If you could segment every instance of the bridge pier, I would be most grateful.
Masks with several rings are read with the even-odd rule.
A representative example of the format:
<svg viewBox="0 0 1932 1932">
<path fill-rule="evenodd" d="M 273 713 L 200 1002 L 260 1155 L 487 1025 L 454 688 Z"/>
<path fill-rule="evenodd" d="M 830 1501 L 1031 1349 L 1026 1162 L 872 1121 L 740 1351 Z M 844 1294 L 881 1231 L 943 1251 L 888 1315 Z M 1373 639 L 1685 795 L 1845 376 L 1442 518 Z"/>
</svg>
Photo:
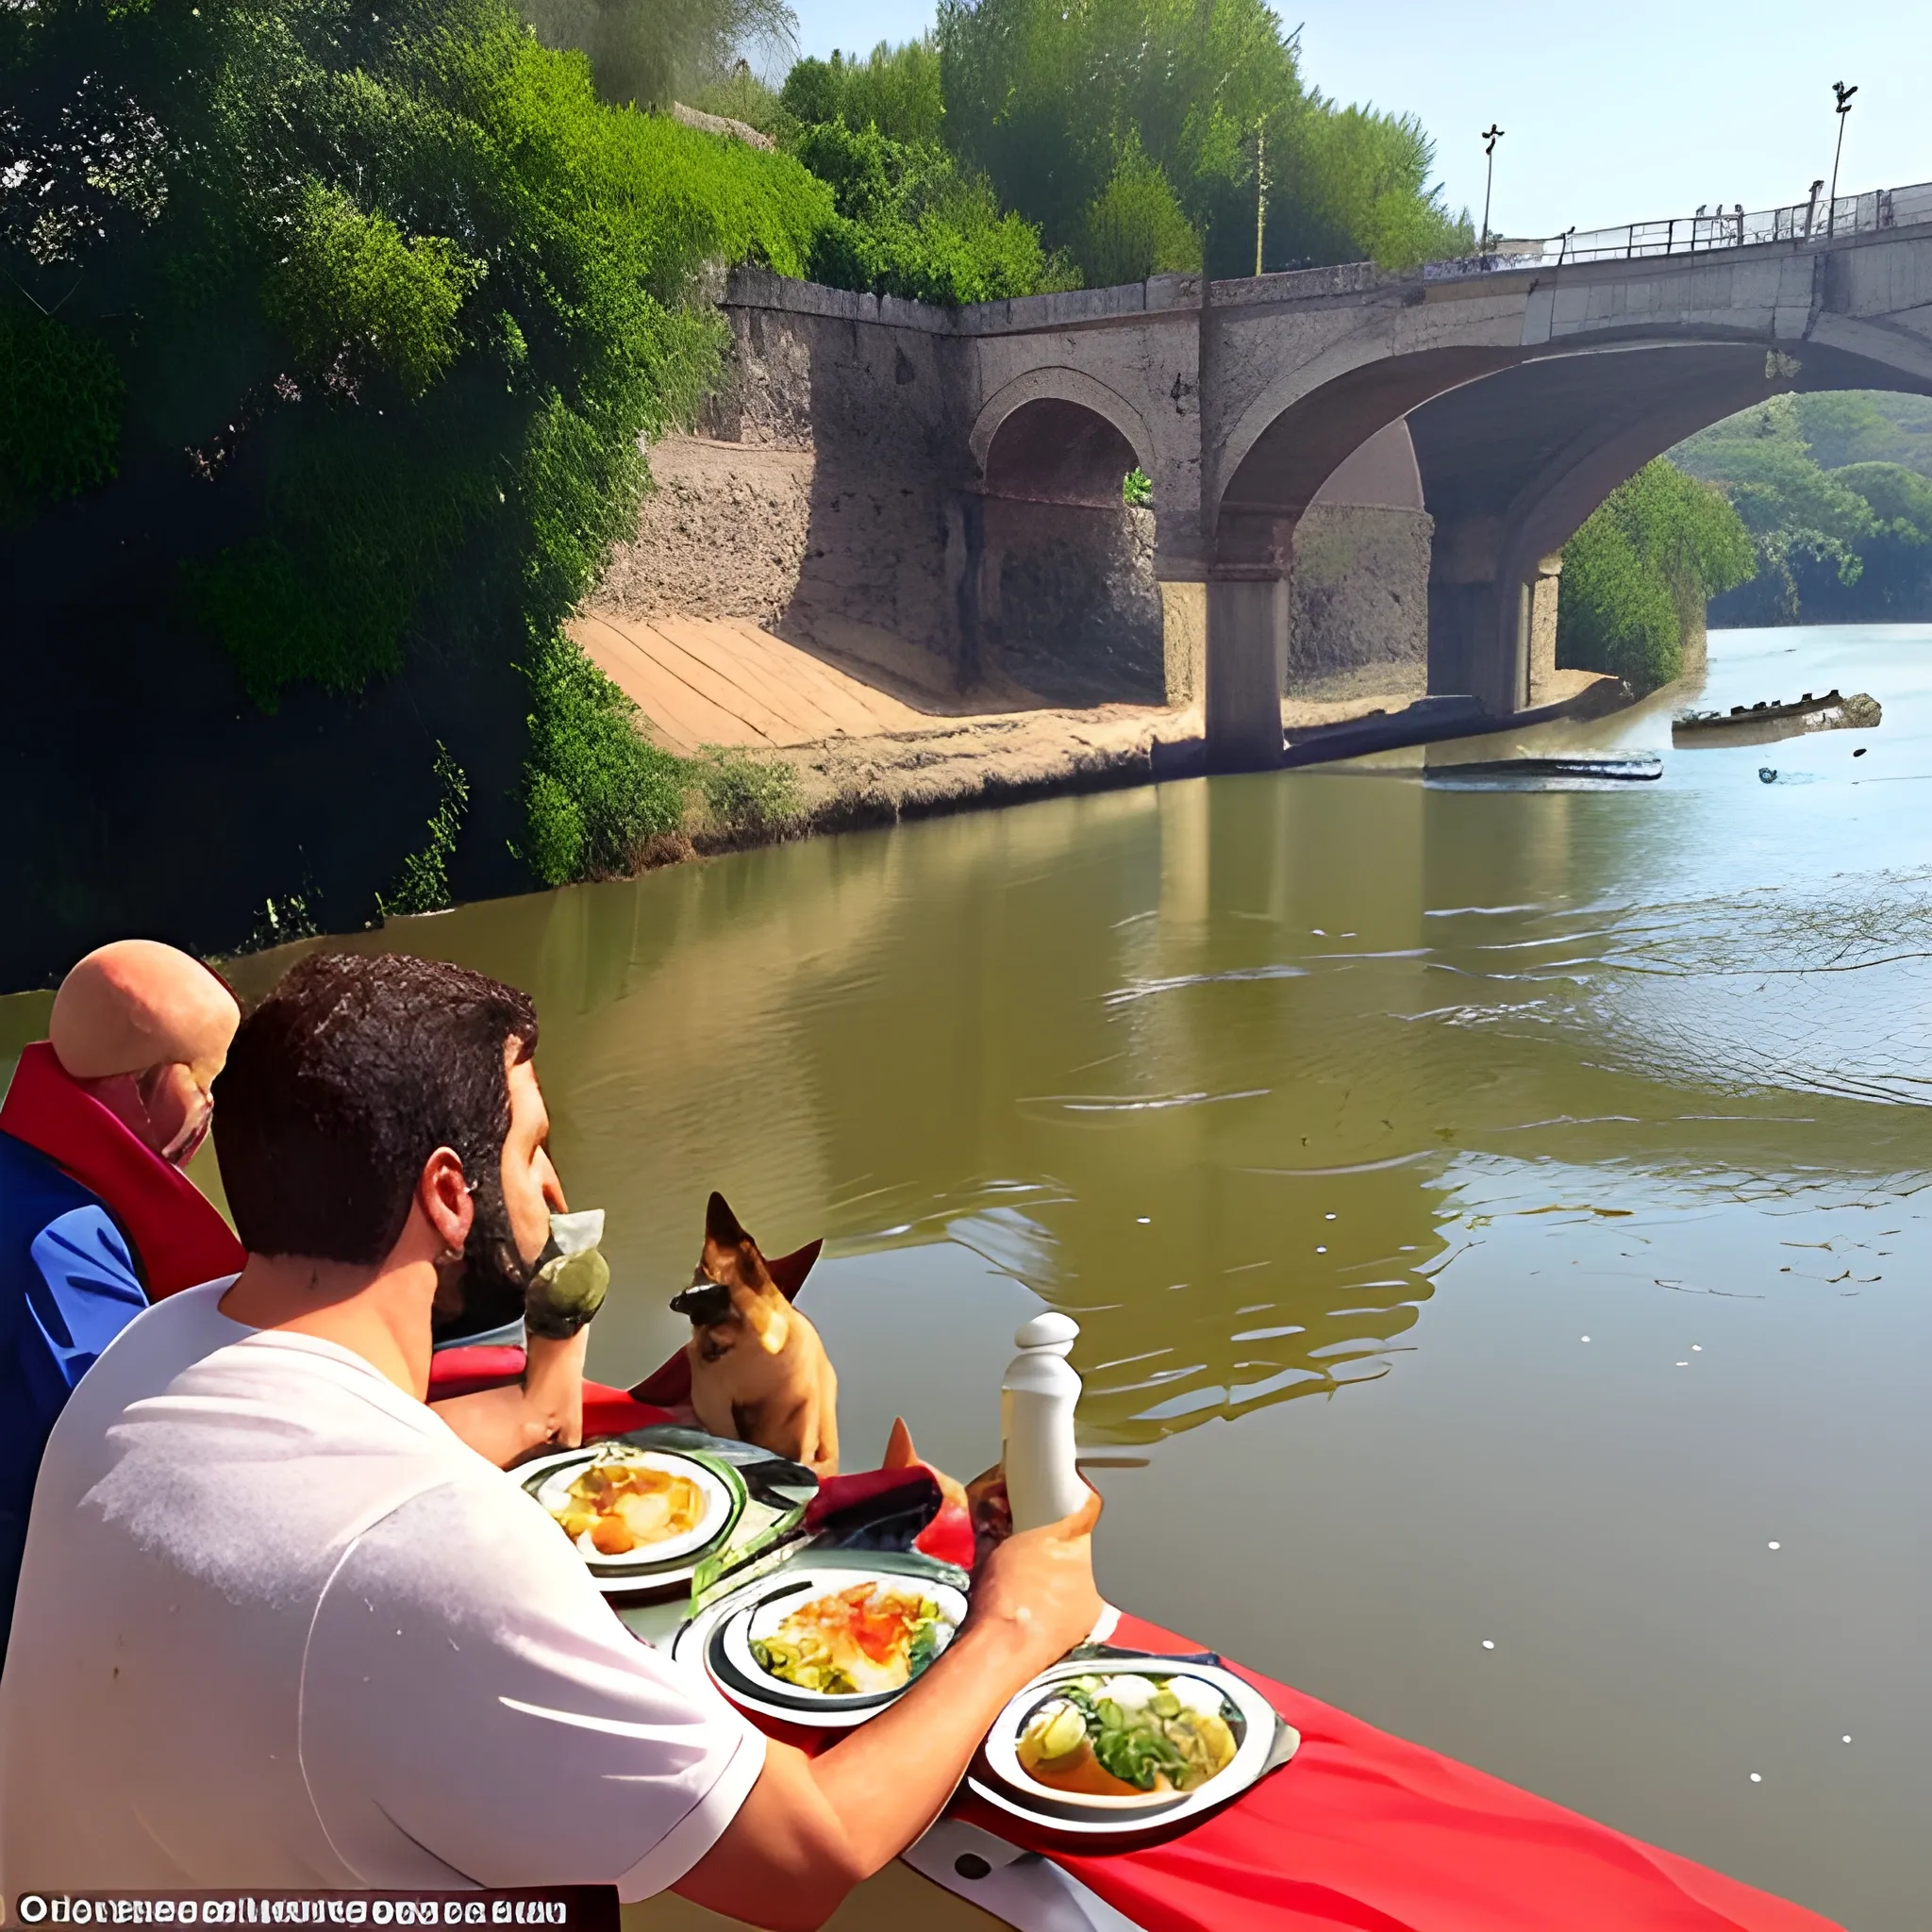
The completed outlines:
<svg viewBox="0 0 1932 1932">
<path fill-rule="evenodd" d="M 1562 557 L 1560 551 L 1542 557 L 1535 567 L 1535 575 L 1525 589 L 1529 601 L 1528 623 L 1526 704 L 1532 708 L 1552 699 L 1556 670 L 1557 626 Z"/>
<path fill-rule="evenodd" d="M 1207 629 L 1205 729 L 1208 765 L 1212 773 L 1274 769 L 1282 758 L 1281 693 L 1288 661 L 1291 584 L 1285 575 L 1210 577 L 1207 587 Z"/>
</svg>

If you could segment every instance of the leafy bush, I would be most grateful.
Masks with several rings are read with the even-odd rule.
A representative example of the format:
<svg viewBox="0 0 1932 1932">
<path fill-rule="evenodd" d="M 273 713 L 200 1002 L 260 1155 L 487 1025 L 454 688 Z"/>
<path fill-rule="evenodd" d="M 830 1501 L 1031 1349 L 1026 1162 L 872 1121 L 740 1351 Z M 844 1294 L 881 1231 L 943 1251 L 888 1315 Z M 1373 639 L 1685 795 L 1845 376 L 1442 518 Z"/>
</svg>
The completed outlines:
<svg viewBox="0 0 1932 1932">
<path fill-rule="evenodd" d="M 1608 672 L 1642 693 L 1673 680 L 1682 673 L 1682 640 L 1688 627 L 1701 622 L 1707 600 L 1752 576 L 1757 564 L 1748 532 L 1721 491 L 1687 476 L 1659 458 L 1613 492 L 1566 544 L 1558 607 L 1557 660 L 1564 665 Z"/>
<path fill-rule="evenodd" d="M 181 579 L 257 704 L 272 708 L 291 684 L 350 695 L 428 647 L 459 677 L 466 662 L 523 660 L 531 670 L 530 853 L 546 879 L 616 866 L 681 794 L 587 665 L 575 675 L 558 628 L 635 515 L 648 475 L 640 442 L 691 418 L 721 363 L 724 325 L 691 293 L 707 263 L 750 259 L 799 276 L 834 209 L 831 192 L 796 160 L 598 102 L 586 59 L 544 49 L 504 0 L 234 0 L 195 9 L 54 0 L 1 11 L 0 268 L 29 301 L 0 307 L 0 486 L 11 500 L 41 504 L 139 463 L 193 496 L 152 601 L 170 604 Z"/>
<path fill-rule="evenodd" d="M 749 840 L 772 836 L 794 824 L 802 815 L 802 802 L 797 774 L 791 765 L 779 759 L 759 758 L 740 749 L 704 746 L 693 772 L 713 826 L 732 837 Z"/>
<path fill-rule="evenodd" d="M 690 774 L 686 762 L 650 743 L 637 729 L 638 708 L 568 638 L 554 634 L 538 641 L 526 666 L 532 695 L 525 803 L 529 840 L 523 856 L 541 881 L 554 886 L 587 877 L 618 875 L 633 869 L 651 837 L 679 828 Z"/>
<path fill-rule="evenodd" d="M 1141 281 L 1156 274 L 1198 271 L 1202 261 L 1202 244 L 1163 170 L 1142 151 L 1137 135 L 1129 135 L 1107 184 L 1087 209 L 1079 256 L 1080 266 L 1089 286 L 1105 287 Z"/>
<path fill-rule="evenodd" d="M 484 276 L 484 263 L 468 258 L 446 237 L 407 236 L 380 210 L 365 212 L 343 192 L 311 179 L 305 184 L 292 220 L 288 253 L 271 268 L 264 287 L 264 305 L 304 363 L 318 372 L 344 354 L 393 376 L 411 398 L 419 397 L 447 372 L 462 347 L 457 323 L 466 299 Z"/>
<path fill-rule="evenodd" d="M 1641 694 L 1674 679 L 1682 669 L 1682 627 L 1672 588 L 1661 573 L 1649 565 L 1614 515 L 1600 508 L 1566 545 L 1558 608 L 1558 663 L 1619 675 Z"/>
<path fill-rule="evenodd" d="M 850 128 L 874 127 L 891 140 L 912 145 L 938 145 L 944 138 L 944 105 L 939 51 L 933 36 L 893 47 L 881 41 L 866 59 L 845 59 L 836 49 L 828 61 L 809 58 L 796 62 L 788 73 L 779 96 L 780 104 L 797 125 L 806 126 L 841 121 Z"/>
<path fill-rule="evenodd" d="M 12 304 L 0 308 L 0 517 L 16 517 L 108 481 L 115 473 L 125 384 L 111 354 L 55 318 Z"/>
<path fill-rule="evenodd" d="M 469 798 L 467 775 L 439 741 L 433 770 L 441 790 L 440 803 L 428 823 L 425 847 L 407 859 L 391 892 L 377 895 L 377 910 L 384 918 L 438 911 L 452 904 L 448 870 Z M 276 916 L 273 900 L 267 908 L 271 921 Z"/>
<path fill-rule="evenodd" d="M 831 188 L 837 214 L 817 232 L 809 262 L 812 277 L 829 284 L 950 306 L 1026 295 L 1069 280 L 1066 271 L 1044 256 L 1037 230 L 1015 214 L 1002 214 L 988 183 L 962 175 L 942 147 L 896 142 L 871 125 L 857 130 L 837 120 L 806 127 L 795 144 L 799 159 Z"/>
<path fill-rule="evenodd" d="M 1295 42 L 1263 0 L 941 0 L 938 27 L 947 141 L 963 164 L 985 171 L 1004 204 L 1040 225 L 1048 246 L 1080 249 L 1089 208 L 1103 195 L 1130 137 L 1163 172 L 1189 224 L 1207 238 L 1211 274 L 1246 275 L 1254 267 L 1257 132 L 1263 138 L 1271 190 L 1263 259 L 1270 268 L 1373 258 L 1393 267 L 1467 249 L 1468 223 L 1451 221 L 1427 183 L 1433 152 L 1414 121 L 1335 106 L 1302 87 Z"/>
<path fill-rule="evenodd" d="M 1123 483 L 1123 503 L 1128 508 L 1151 507 L 1153 500 L 1153 487 L 1151 478 L 1137 466 L 1125 474 Z"/>
</svg>

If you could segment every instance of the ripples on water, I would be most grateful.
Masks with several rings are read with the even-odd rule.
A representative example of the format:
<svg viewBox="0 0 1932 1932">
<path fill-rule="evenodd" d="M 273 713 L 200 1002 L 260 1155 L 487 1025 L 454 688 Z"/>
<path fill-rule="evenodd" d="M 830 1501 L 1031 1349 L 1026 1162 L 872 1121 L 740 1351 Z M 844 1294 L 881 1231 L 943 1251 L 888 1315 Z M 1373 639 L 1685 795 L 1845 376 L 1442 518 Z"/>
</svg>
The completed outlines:
<svg viewBox="0 0 1932 1932">
<path fill-rule="evenodd" d="M 1885 726 L 1728 751 L 1673 752 L 1666 705 L 1524 737 L 1524 751 L 1661 752 L 1657 784 L 1433 787 L 1410 773 L 1311 773 L 1174 785 L 855 835 L 399 925 L 369 939 L 463 958 L 534 992 L 560 1165 L 576 1201 L 608 1208 L 619 1288 L 593 1335 L 592 1370 L 625 1379 L 680 1338 L 664 1302 L 690 1272 L 708 1189 L 721 1186 L 769 1246 L 831 1237 L 808 1301 L 840 1362 L 845 1439 L 862 1459 L 903 1410 L 930 1454 L 968 1474 L 996 1452 L 996 1386 L 1015 1322 L 1046 1300 L 1081 1320 L 1082 1436 L 1147 1465 L 1108 1473 L 1102 1562 L 1114 1593 L 1366 1715 L 1871 1929 L 1922 1925 L 1932 1553 L 1924 1499 L 1932 1436 L 1924 1392 L 1932 867 L 1917 787 L 1932 777 L 1932 629 L 1720 636 L 1705 702 L 1724 706 L 1837 684 L 1881 698 Z M 13 1039 L 39 1032 L 45 1001 L 0 1003 Z M 1452 748 L 1457 761 L 1508 755 L 1494 739 Z"/>
</svg>

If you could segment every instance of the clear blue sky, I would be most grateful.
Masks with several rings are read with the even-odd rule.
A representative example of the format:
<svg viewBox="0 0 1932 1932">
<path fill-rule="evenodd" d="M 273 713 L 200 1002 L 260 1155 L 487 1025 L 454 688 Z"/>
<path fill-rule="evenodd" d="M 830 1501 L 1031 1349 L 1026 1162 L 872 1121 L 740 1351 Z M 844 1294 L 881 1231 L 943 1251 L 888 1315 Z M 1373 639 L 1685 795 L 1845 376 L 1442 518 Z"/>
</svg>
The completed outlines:
<svg viewBox="0 0 1932 1932">
<path fill-rule="evenodd" d="M 1574 0 L 1290 0 L 1278 9 L 1290 25 L 1301 21 L 1304 79 L 1332 98 L 1417 113 L 1434 140 L 1450 206 L 1480 214 L 1484 166 L 1479 131 L 1497 120 L 1507 132 L 1498 148 L 1493 225 L 1506 234 L 1535 235 L 1682 212 L 1716 199 L 1755 209 L 1803 199 L 1811 179 L 1830 174 L 1835 128 L 1830 84 L 1839 78 L 1860 87 L 1847 130 L 1840 192 L 1932 180 L 1932 0 L 1842 0 L 1824 7 L 1785 0 L 1638 0 L 1588 8 Z M 823 55 L 912 37 L 932 24 L 930 0 L 796 0 L 802 52 Z"/>
</svg>

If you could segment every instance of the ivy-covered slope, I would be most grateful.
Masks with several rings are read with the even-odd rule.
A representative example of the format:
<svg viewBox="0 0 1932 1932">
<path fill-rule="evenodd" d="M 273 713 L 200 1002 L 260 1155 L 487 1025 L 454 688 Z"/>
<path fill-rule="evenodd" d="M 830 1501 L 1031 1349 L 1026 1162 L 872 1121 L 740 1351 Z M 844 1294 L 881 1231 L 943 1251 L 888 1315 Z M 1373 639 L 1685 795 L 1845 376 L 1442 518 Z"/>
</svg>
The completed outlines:
<svg viewBox="0 0 1932 1932">
<path fill-rule="evenodd" d="M 0 594 L 7 598 L 6 899 L 0 976 L 39 975 L 104 932 L 140 926 L 213 947 L 238 942 L 271 898 L 337 926 L 359 923 L 432 832 L 453 794 L 438 762 L 462 774 L 470 807 L 448 855 L 454 891 L 498 891 L 615 865 L 650 818 L 648 759 L 614 693 L 556 642 L 612 537 L 632 527 L 646 472 L 640 441 L 690 415 L 718 367 L 723 324 L 689 292 L 705 263 L 751 258 L 795 275 L 833 213 L 831 192 L 796 161 L 597 102 L 582 59 L 541 48 L 502 0 L 206 0 L 197 8 L 43 0 L 0 15 Z"/>
</svg>

